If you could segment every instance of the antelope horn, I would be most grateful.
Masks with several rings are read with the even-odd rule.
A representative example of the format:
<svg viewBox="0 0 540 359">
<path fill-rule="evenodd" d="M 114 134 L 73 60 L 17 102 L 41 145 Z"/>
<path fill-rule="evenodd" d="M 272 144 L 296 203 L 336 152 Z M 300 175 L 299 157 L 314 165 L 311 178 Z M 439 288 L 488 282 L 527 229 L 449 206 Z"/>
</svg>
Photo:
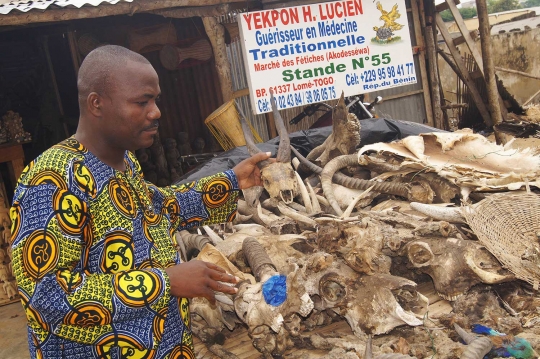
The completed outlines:
<svg viewBox="0 0 540 359">
<path fill-rule="evenodd" d="M 252 156 L 258 153 L 262 152 L 255 144 L 254 138 L 240 105 L 236 101 L 236 107 L 238 111 L 241 125 L 244 136 L 246 142 L 246 146 L 249 153 Z M 258 167 L 261 169 L 265 167 L 271 163 L 267 160 L 264 160 L 258 163 Z"/>
<path fill-rule="evenodd" d="M 491 351 L 493 344 L 489 338 L 485 337 L 477 337 L 467 332 L 458 325 L 454 323 L 454 327 L 459 336 L 460 336 L 467 345 L 466 349 L 464 351 L 461 356 L 462 359 L 482 359 L 485 355 Z"/>
<path fill-rule="evenodd" d="M 181 239 L 185 247 L 186 255 L 186 259 L 188 260 L 202 250 L 204 246 L 208 244 L 212 244 L 211 240 L 207 236 L 195 234 L 192 234 L 185 230 L 181 230 L 180 235 Z"/>
<path fill-rule="evenodd" d="M 273 90 L 270 90 L 271 102 L 276 129 L 280 137 L 280 141 L 278 149 L 276 158 L 277 162 L 287 163 L 291 161 L 290 148 L 290 142 L 289 135 L 286 128 L 283 120 L 278 110 L 277 103 L 273 95 Z"/>
<path fill-rule="evenodd" d="M 265 276 L 269 274 L 276 274 L 277 270 L 275 266 L 264 248 L 254 237 L 248 237 L 244 239 L 242 246 L 242 250 L 247 261 L 257 281 L 262 281 L 266 280 Z"/>
<path fill-rule="evenodd" d="M 515 276 L 513 274 L 505 275 L 501 275 L 494 273 L 486 271 L 477 266 L 474 260 L 474 255 L 472 252 L 471 248 L 468 248 L 464 254 L 465 262 L 469 267 L 484 283 L 489 284 L 497 284 L 510 281 L 515 280 Z"/>
<path fill-rule="evenodd" d="M 349 165 L 353 165 L 357 163 L 357 154 L 351 155 L 345 155 L 339 156 L 330 161 L 325 167 L 322 172 L 321 177 L 321 182 L 323 191 L 330 204 L 336 213 L 340 216 L 344 213 L 343 212 L 336 200 L 333 192 L 332 185 L 332 178 L 335 173 L 339 170 Z"/>
<path fill-rule="evenodd" d="M 410 207 L 415 210 L 431 217 L 437 220 L 441 220 L 454 223 L 467 223 L 461 212 L 461 208 L 457 207 L 444 207 L 426 204 L 415 202 L 411 202 Z"/>
</svg>

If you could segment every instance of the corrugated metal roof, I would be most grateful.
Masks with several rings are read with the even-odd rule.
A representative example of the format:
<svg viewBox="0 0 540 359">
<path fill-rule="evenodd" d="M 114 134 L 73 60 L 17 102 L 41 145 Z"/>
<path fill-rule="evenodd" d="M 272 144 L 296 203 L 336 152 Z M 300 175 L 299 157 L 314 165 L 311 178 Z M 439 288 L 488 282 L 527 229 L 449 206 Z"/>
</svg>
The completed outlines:
<svg viewBox="0 0 540 359">
<path fill-rule="evenodd" d="M 60 7 L 73 7 L 80 8 L 86 5 L 97 6 L 103 3 L 115 4 L 121 1 L 130 2 L 134 0 L 39 0 L 35 1 L 25 0 L 20 1 L 8 0 L 0 0 L 0 14 L 4 15 L 9 13 L 13 10 L 17 10 L 21 12 L 27 12 L 34 9 L 39 10 L 44 10 L 53 5 Z"/>
</svg>

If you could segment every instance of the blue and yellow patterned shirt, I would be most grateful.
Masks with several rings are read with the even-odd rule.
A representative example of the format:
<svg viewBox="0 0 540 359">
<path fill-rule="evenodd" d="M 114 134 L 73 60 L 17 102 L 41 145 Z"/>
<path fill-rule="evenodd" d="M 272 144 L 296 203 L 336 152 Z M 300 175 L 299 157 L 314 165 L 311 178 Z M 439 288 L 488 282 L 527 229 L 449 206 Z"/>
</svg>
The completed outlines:
<svg viewBox="0 0 540 359">
<path fill-rule="evenodd" d="M 70 138 L 46 151 L 25 168 L 17 185 L 11 210 L 13 262 L 22 302 L 28 318 L 28 338 L 32 358 L 98 358 L 125 359 L 194 358 L 187 299 L 171 297 L 168 277 L 164 269 L 181 262 L 175 247 L 174 232 L 179 229 L 234 220 L 239 189 L 236 176 L 231 170 L 184 185 L 159 188 L 144 180 L 140 166 L 132 153 L 125 152 L 126 172 L 118 171 L 103 163 L 74 138 Z"/>
</svg>

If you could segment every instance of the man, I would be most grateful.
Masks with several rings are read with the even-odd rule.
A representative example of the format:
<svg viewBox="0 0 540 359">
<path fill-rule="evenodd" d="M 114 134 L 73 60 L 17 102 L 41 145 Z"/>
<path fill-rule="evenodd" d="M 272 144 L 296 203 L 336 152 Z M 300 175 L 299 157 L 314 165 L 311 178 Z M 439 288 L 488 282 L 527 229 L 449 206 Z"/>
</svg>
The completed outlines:
<svg viewBox="0 0 540 359">
<path fill-rule="evenodd" d="M 264 153 L 243 161 L 233 169 L 186 185 L 159 188 L 145 181 L 133 151 L 150 146 L 157 131 L 160 114 L 156 102 L 160 94 L 158 76 L 148 61 L 140 55 L 118 46 L 103 46 L 89 53 L 79 70 L 78 83 L 80 114 L 79 125 L 75 135 L 43 153 L 24 170 L 17 186 L 11 211 L 13 262 L 22 302 L 28 318 L 28 336 L 31 358 L 194 358 L 192 338 L 189 326 L 188 298 L 203 297 L 215 302 L 214 291 L 234 294 L 237 279 L 213 264 L 197 261 L 181 263 L 175 248 L 174 232 L 179 229 L 232 220 L 235 216 L 238 191 L 261 183 L 256 164 L 270 156 Z"/>
</svg>

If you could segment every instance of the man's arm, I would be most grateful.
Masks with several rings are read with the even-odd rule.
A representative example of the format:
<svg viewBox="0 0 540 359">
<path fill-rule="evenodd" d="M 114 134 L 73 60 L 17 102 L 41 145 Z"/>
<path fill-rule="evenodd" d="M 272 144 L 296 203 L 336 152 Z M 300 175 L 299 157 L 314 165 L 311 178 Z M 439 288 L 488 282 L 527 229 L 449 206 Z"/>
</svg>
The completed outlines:
<svg viewBox="0 0 540 359">
<path fill-rule="evenodd" d="M 255 155 L 241 162 L 231 170 L 209 176 L 187 184 L 162 188 L 148 183 L 150 191 L 154 193 L 154 197 L 159 196 L 160 200 L 156 202 L 162 202 L 166 212 L 170 215 L 171 223 L 174 229 L 186 229 L 192 227 L 233 221 L 236 215 L 238 195 L 240 189 L 246 189 L 256 185 L 261 185 L 261 175 L 257 164 L 269 158 L 270 152 Z"/>
</svg>

